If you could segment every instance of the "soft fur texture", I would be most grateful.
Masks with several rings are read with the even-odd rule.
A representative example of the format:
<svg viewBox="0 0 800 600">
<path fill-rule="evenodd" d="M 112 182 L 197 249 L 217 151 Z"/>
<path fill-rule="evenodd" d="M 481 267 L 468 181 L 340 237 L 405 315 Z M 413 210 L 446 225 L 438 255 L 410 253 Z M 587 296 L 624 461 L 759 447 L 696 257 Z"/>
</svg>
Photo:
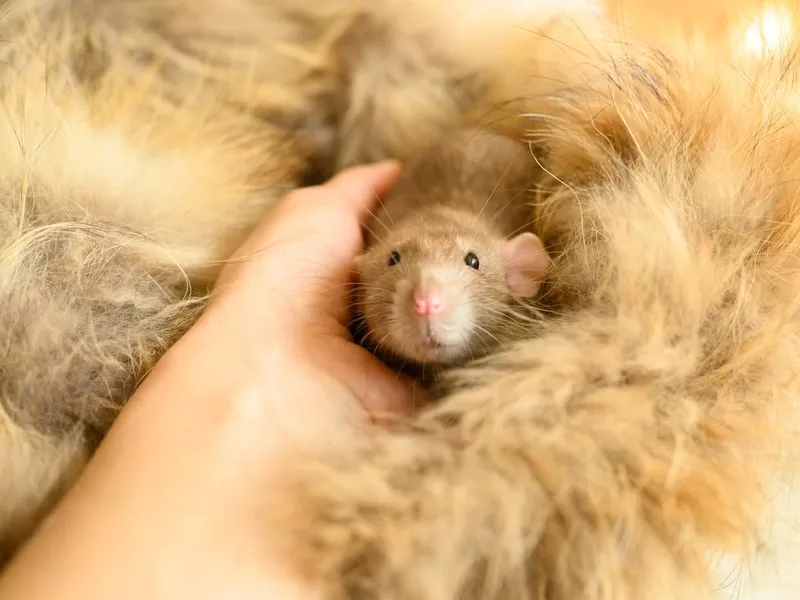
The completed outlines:
<svg viewBox="0 0 800 600">
<path fill-rule="evenodd" d="M 424 3 L 408 4 L 399 18 L 389 3 L 377 14 L 369 2 L 330 0 L 305 8 L 292 1 L 206 0 L 189 4 L 175 0 L 23 0 L 4 3 L 1 20 L 3 118 L 0 122 L 1 249 L 0 289 L 3 299 L 0 334 L 6 342 L 0 358 L 1 379 L 0 556 L 10 553 L 77 472 L 131 391 L 164 350 L 194 321 L 221 264 L 277 196 L 306 180 L 333 172 L 339 165 L 388 156 L 405 157 L 440 128 L 456 125 L 511 79 L 483 68 L 493 55 L 480 46 L 465 54 L 470 31 L 480 30 L 488 45 L 501 30 L 467 18 L 463 28 L 448 28 L 451 43 L 436 40 L 447 6 L 434 13 Z M 415 82 L 399 103 L 396 87 Z"/>
<path fill-rule="evenodd" d="M 789 55 L 762 64 L 731 63 L 733 51 L 678 45 L 667 54 L 641 45 L 603 43 L 568 25 L 538 47 L 537 76 L 525 84 L 531 93 L 521 103 L 522 123 L 509 123 L 506 129 L 529 132 L 532 157 L 547 172 L 535 194 L 539 231 L 556 255 L 550 300 L 563 316 L 551 320 L 538 335 L 453 376 L 459 388 L 438 406 L 385 433 L 371 432 L 356 450 L 328 451 L 297 486 L 302 502 L 291 509 L 303 563 L 331 598 L 613 598 L 618 599 L 711 598 L 714 585 L 705 561 L 708 549 L 740 550 L 754 530 L 769 476 L 775 472 L 796 424 L 798 260 L 800 224 L 797 217 L 798 141 L 794 64 Z"/>
<path fill-rule="evenodd" d="M 737 549 L 753 531 L 766 479 L 781 466 L 776 452 L 793 432 L 796 383 L 800 235 L 796 69 L 791 53 L 767 63 L 747 64 L 727 49 L 624 43 L 566 20 L 546 24 L 546 4 L 521 29 L 501 12 L 470 4 L 336 1 L 297 4 L 288 0 L 73 0 L 4 3 L 0 137 L 0 291 L 2 295 L 0 376 L 0 549 L 11 552 L 78 471 L 116 412 L 157 357 L 193 322 L 221 262 L 280 192 L 340 166 L 386 156 L 406 158 L 442 131 L 475 120 L 531 142 L 531 168 L 546 171 L 533 195 L 536 227 L 555 256 L 549 299 L 555 316 L 529 338 L 454 376 L 455 391 L 437 406 L 385 431 L 371 431 L 349 448 L 325 448 L 299 477 L 286 506 L 271 513 L 294 533 L 296 559 L 330 598 L 660 599 L 709 597 L 712 589 L 704 554 L 711 548 Z"/>
</svg>

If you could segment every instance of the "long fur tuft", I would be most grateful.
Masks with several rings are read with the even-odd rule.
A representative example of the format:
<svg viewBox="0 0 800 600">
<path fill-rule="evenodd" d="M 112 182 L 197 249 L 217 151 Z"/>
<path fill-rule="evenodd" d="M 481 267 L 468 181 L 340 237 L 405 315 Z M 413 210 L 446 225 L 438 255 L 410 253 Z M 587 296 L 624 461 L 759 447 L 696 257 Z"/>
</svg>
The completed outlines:
<svg viewBox="0 0 800 600">
<path fill-rule="evenodd" d="M 385 157 L 406 157 L 437 132 L 471 118 L 509 78 L 503 70 L 487 70 L 490 55 L 469 44 L 476 30 L 502 45 L 502 27 L 489 28 L 474 15 L 460 27 L 441 27 L 451 12 L 419 1 L 395 18 L 396 4 L 380 7 L 358 0 L 326 0 L 307 7 L 288 0 L 203 0 L 189 4 L 175 0 L 12 0 L 2 3 L 0 160 L 0 295 L 2 299 L 0 367 L 0 487 L 4 492 L 0 517 L 0 562 L 13 551 L 75 477 L 123 404 L 159 357 L 196 319 L 220 267 L 276 198 L 299 184 L 330 174 L 340 166 Z"/>
<path fill-rule="evenodd" d="M 300 562 L 329 598 L 637 599 L 711 598 L 715 588 L 706 562 L 708 550 L 739 551 L 755 532 L 770 480 L 782 466 L 781 450 L 796 430 L 800 223 L 796 207 L 800 166 L 792 53 L 765 62 L 730 64 L 731 53 L 702 47 L 655 50 L 643 44 L 591 37 L 575 23 L 564 22 L 557 39 L 551 34 L 531 41 L 537 71 L 518 110 L 522 117 L 504 128 L 530 140 L 531 163 L 545 172 L 532 201 L 538 231 L 555 254 L 549 300 L 559 313 L 536 335 L 451 376 L 455 390 L 437 406 L 386 432 L 369 432 L 356 449 L 325 449 L 325 458 L 310 463 L 287 509 Z"/>
<path fill-rule="evenodd" d="M 75 477 L 118 410 L 161 354 L 196 318 L 222 262 L 283 191 L 352 163 L 391 156 L 406 158 L 448 128 L 477 123 L 530 142 L 532 171 L 544 173 L 530 196 L 535 227 L 555 256 L 546 299 L 553 315 L 531 337 L 452 375 L 452 391 L 439 404 L 385 430 L 367 432 L 349 448 L 327 448 L 301 472 L 286 505 L 270 513 L 293 535 L 295 559 L 330 598 L 648 599 L 712 597 L 706 551 L 740 549 L 764 509 L 766 486 L 796 425 L 800 217 L 796 203 L 799 165 L 794 53 L 751 63 L 727 49 L 618 39 L 593 21 L 549 20 L 555 11 L 542 1 L 538 14 L 500 14 L 475 3 L 413 3 L 330 0 L 301 6 L 288 0 L 204 0 L 189 4 L 175 0 L 22 0 L 3 3 L 0 141 L 0 339 L 7 340 L 0 352 L 0 553 L 11 553 Z"/>
<path fill-rule="evenodd" d="M 0 560 L 14 549 L 78 472 L 128 396 L 160 356 L 195 320 L 218 267 L 282 189 L 290 189 L 304 160 L 287 144 L 286 156 L 279 151 L 286 134 L 267 123 L 223 107 L 207 93 L 186 94 L 180 99 L 168 95 L 164 75 L 152 64 L 149 74 L 136 55 L 111 48 L 103 38 L 108 24 L 101 18 L 89 23 L 62 9 L 68 2 L 9 5 L 0 26 L 3 31 L 2 117 L 0 123 L 0 293 L 3 309 L 0 319 L 0 486 L 4 491 L 0 516 Z M 202 88 L 203 74 L 185 74 Z M 260 144 L 273 149 L 263 154 Z"/>
</svg>

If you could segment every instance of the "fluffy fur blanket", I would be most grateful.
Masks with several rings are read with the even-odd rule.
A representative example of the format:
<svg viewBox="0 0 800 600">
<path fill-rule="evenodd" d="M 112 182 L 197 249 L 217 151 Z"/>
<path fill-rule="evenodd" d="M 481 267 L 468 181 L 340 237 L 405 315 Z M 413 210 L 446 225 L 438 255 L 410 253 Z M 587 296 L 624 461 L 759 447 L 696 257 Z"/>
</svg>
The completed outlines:
<svg viewBox="0 0 800 600">
<path fill-rule="evenodd" d="M 739 550 L 754 530 L 769 479 L 780 472 L 796 421 L 800 279 L 800 137 L 794 52 L 756 61 L 725 47 L 622 39 L 581 8 L 565 19 L 546 3 L 529 10 L 480 2 L 392 0 L 7 0 L 0 21 L 0 307 L 0 551 L 11 553 L 79 472 L 118 410 L 153 363 L 196 318 L 219 265 L 282 192 L 354 163 L 386 157 L 406 158 L 446 129 L 476 123 L 529 141 L 538 184 L 531 194 L 533 220 L 555 259 L 547 298 L 552 316 L 526 339 L 454 375 L 454 389 L 440 404 L 386 430 L 375 431 L 347 448 L 323 448 L 276 516 L 295 533 L 297 562 L 332 598 L 445 599 L 657 600 L 712 597 L 713 583 L 706 556 L 708 550 Z"/>
</svg>

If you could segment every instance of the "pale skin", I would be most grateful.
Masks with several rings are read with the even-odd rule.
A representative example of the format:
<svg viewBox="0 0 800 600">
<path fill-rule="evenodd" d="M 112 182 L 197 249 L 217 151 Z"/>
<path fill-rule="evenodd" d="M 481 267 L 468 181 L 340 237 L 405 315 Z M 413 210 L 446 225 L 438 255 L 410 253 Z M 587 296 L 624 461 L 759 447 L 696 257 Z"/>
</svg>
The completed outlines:
<svg viewBox="0 0 800 600">
<path fill-rule="evenodd" d="M 222 272 L 213 299 L 197 324 L 164 356 L 126 406 L 77 483 L 0 578 L 0 598 L 79 600 L 108 599 L 214 598 L 303 600 L 317 597 L 314 590 L 299 577 L 277 541 L 281 532 L 269 530 L 263 518 L 264 503 L 283 489 L 295 458 L 314 443 L 344 443 L 362 427 L 371 427 L 369 413 L 409 411 L 418 391 L 349 339 L 345 326 L 349 312 L 346 290 L 362 240 L 359 225 L 400 173 L 397 163 L 386 163 L 347 170 L 322 186 L 294 191 L 283 199 L 250 236 Z"/>
</svg>

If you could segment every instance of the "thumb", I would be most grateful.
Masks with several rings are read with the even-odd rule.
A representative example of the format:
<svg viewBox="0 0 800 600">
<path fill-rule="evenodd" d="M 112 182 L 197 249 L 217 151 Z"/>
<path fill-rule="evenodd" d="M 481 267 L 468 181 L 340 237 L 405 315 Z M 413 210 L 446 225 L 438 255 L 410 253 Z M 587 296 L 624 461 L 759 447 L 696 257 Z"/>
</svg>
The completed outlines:
<svg viewBox="0 0 800 600">
<path fill-rule="evenodd" d="M 341 172 L 331 179 L 323 186 L 334 192 L 342 198 L 344 207 L 352 211 L 361 218 L 368 209 L 372 208 L 381 196 L 387 193 L 401 172 L 400 163 L 392 160 L 374 164 L 347 169 Z"/>
<path fill-rule="evenodd" d="M 307 242 L 313 238 L 336 239 L 350 246 L 361 243 L 360 222 L 374 207 L 395 182 L 401 171 L 400 164 L 394 160 L 351 168 L 342 171 L 323 185 L 297 189 L 286 195 L 273 210 L 271 214 L 252 236 L 255 241 L 275 233 L 278 228 L 285 234 L 295 237 L 305 237 Z M 335 223 L 346 223 L 348 227 L 340 228 L 331 227 Z"/>
<path fill-rule="evenodd" d="M 367 350 L 350 342 L 343 338 L 336 338 L 332 342 L 340 347 L 333 347 L 331 355 L 339 356 L 342 360 L 337 360 L 335 365 L 328 365 L 337 374 L 337 379 L 351 391 L 367 412 L 377 416 L 395 413 L 405 414 L 411 411 L 414 407 L 423 405 L 427 399 L 425 391 L 410 379 L 395 372 Z"/>
<path fill-rule="evenodd" d="M 361 222 L 379 200 L 379 196 L 389 189 L 400 173 L 400 164 L 394 161 L 352 168 L 343 171 L 323 185 L 299 189 L 289 193 L 273 208 L 232 257 L 217 282 L 218 289 L 241 278 L 245 272 L 257 271 L 261 274 L 249 278 L 263 286 L 269 286 L 288 296 L 292 302 L 302 302 L 301 296 L 317 296 L 319 291 L 312 282 L 328 281 L 341 288 L 349 278 L 354 259 L 362 247 Z"/>
</svg>

